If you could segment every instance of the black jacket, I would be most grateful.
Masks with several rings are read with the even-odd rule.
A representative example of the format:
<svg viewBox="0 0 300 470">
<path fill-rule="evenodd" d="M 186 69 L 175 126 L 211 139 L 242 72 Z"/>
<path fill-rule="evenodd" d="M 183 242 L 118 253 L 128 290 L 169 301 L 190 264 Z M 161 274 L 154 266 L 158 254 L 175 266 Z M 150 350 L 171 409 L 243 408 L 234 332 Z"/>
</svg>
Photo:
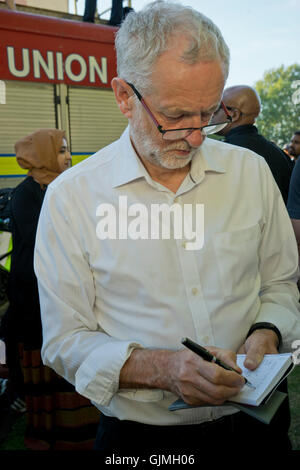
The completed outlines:
<svg viewBox="0 0 300 470">
<path fill-rule="evenodd" d="M 268 140 L 258 133 L 257 128 L 253 125 L 242 125 L 244 126 L 239 126 L 229 131 L 225 138 L 225 142 L 249 149 L 264 157 L 269 166 L 275 180 L 279 188 L 286 205 L 287 202 L 290 179 L 294 164 L 286 154 L 274 143 Z"/>
<path fill-rule="evenodd" d="M 18 340 L 23 342 L 26 346 L 30 345 L 33 348 L 40 348 L 42 341 L 42 334 L 38 288 L 33 264 L 35 240 L 38 221 L 41 208 L 45 194 L 45 190 L 42 190 L 39 184 L 34 181 L 31 177 L 27 177 L 22 183 L 17 186 L 14 192 L 12 200 L 12 224 L 13 250 L 11 258 L 11 266 L 9 292 L 10 310 L 10 320 L 14 326 L 14 330 Z"/>
</svg>

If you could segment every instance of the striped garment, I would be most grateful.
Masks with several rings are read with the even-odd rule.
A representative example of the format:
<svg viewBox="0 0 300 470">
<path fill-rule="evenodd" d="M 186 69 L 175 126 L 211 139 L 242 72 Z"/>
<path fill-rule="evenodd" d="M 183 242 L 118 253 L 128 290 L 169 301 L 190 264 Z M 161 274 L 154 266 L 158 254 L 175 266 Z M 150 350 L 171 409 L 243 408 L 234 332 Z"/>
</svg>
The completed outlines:
<svg viewBox="0 0 300 470">
<path fill-rule="evenodd" d="M 100 418 L 100 412 L 91 404 L 89 400 L 77 393 L 72 385 L 59 376 L 52 369 L 42 364 L 40 350 L 26 350 L 23 343 L 20 347 L 21 364 L 24 376 L 25 394 L 25 399 L 27 411 L 27 424 L 25 436 L 25 443 L 28 448 L 40 448 L 52 450 L 92 450 Z"/>
</svg>

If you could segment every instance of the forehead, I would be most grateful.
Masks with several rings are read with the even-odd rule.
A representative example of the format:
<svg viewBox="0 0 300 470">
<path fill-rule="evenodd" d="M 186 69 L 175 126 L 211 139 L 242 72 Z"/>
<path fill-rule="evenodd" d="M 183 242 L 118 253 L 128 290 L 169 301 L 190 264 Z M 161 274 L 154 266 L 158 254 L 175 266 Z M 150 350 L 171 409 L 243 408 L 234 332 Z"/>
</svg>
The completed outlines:
<svg viewBox="0 0 300 470">
<path fill-rule="evenodd" d="M 197 62 L 193 64 L 188 64 L 180 60 L 176 50 L 172 50 L 164 53 L 159 57 L 155 65 L 151 76 L 154 92 L 152 93 L 153 99 L 162 106 L 178 106 L 192 110 L 204 109 L 218 103 L 221 98 L 224 86 L 224 72 L 221 62 L 217 60 L 208 62 Z"/>
</svg>

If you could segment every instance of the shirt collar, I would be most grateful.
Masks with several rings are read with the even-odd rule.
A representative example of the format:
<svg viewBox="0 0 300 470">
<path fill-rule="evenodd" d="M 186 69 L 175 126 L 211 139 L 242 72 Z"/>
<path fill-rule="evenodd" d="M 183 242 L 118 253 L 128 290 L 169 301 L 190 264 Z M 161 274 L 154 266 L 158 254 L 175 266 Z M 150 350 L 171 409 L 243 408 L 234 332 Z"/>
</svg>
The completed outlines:
<svg viewBox="0 0 300 470">
<path fill-rule="evenodd" d="M 120 186 L 140 178 L 145 178 L 151 185 L 151 177 L 138 157 L 134 149 L 130 139 L 129 126 L 127 127 L 121 136 L 118 142 L 118 158 L 116 158 L 116 170 L 113 175 L 113 187 Z M 214 149 L 214 140 L 206 138 L 195 155 L 192 161 L 190 173 L 191 178 L 195 183 L 199 183 L 204 178 L 206 170 L 219 173 L 223 173 L 226 171 L 221 164 L 217 153 L 217 149 Z"/>
<path fill-rule="evenodd" d="M 129 126 L 127 126 L 117 143 L 118 154 L 115 163 L 116 167 L 113 176 L 113 187 L 117 187 L 135 180 L 141 178 L 149 179 L 150 177 L 147 171 L 142 163 L 138 157 L 134 149 L 130 139 Z"/>
<path fill-rule="evenodd" d="M 221 164 L 218 149 L 214 140 L 209 138 L 205 138 L 204 142 L 202 143 L 192 161 L 190 173 L 192 179 L 195 183 L 199 183 L 204 177 L 206 172 L 212 171 L 218 173 L 225 173 L 226 171 L 223 165 Z"/>
</svg>

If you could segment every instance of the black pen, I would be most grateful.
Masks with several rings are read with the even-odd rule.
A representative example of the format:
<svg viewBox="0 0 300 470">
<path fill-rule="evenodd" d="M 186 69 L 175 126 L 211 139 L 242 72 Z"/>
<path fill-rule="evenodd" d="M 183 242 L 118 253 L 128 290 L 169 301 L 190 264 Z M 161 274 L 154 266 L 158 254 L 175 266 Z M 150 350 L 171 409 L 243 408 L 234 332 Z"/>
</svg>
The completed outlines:
<svg viewBox="0 0 300 470">
<path fill-rule="evenodd" d="M 225 369 L 228 370 L 238 373 L 235 369 L 228 365 L 223 362 L 215 356 L 212 354 L 206 349 L 188 338 L 183 338 L 181 342 L 182 344 L 192 351 L 205 360 L 209 362 L 213 362 Z M 255 389 L 255 385 L 254 387 L 243 375 L 244 381 L 245 379 L 245 384 L 254 389 Z"/>
</svg>

